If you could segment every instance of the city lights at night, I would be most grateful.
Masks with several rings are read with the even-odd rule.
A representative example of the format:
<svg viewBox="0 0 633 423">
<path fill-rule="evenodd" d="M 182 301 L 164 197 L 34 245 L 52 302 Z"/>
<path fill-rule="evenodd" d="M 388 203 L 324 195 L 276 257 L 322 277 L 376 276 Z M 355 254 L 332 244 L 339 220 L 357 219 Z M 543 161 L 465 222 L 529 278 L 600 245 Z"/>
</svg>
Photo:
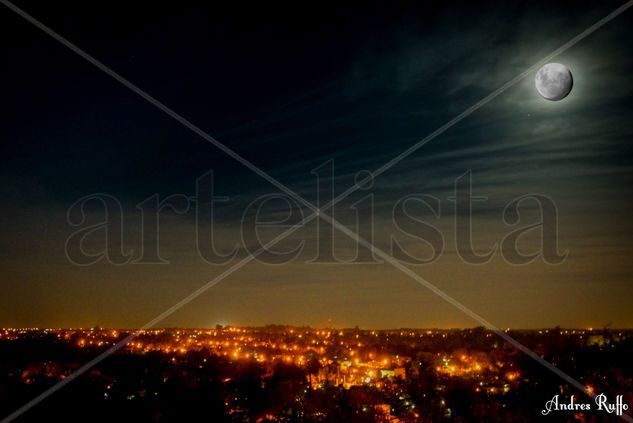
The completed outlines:
<svg viewBox="0 0 633 423">
<path fill-rule="evenodd" d="M 280 2 L 119 2 L 0 0 L 0 163 L 0 423 L 201 423 L 582 423 L 633 422 L 633 259 L 633 0 L 410 1 Z"/>
<path fill-rule="evenodd" d="M 157 329 L 131 332 L 123 329 L 70 329 L 6 328 L 0 330 L 0 344 L 5 370 L 16 369 L 0 379 L 0 386 L 21 386 L 23 395 L 38 387 L 52 384 L 73 374 L 86 354 L 96 356 L 132 334 L 134 338 L 114 355 L 117 366 L 90 372 L 86 389 L 103 394 L 104 404 L 132 401 L 142 413 L 148 399 L 161 400 L 171 385 L 179 380 L 189 380 L 181 388 L 194 394 L 208 383 L 217 385 L 216 396 L 210 396 L 208 401 L 217 401 L 216 415 L 234 420 L 281 421 L 296 419 L 312 421 L 327 415 L 351 413 L 386 422 L 415 422 L 448 418 L 464 405 L 454 396 L 459 392 L 481 405 L 472 411 L 472 417 L 499 416 L 510 419 L 519 418 L 522 413 L 516 408 L 523 395 L 533 395 L 536 403 L 544 396 L 538 391 L 549 385 L 564 393 L 574 394 L 574 390 L 541 371 L 513 348 L 500 342 L 496 335 L 482 328 L 433 330 L 405 329 L 398 330 L 326 329 L 280 326 L 252 327 L 218 327 L 211 329 Z M 562 329 L 513 331 L 514 336 L 562 368 L 580 375 L 588 393 L 624 390 L 631 383 L 616 368 L 629 366 L 627 353 L 633 345 L 633 330 Z M 261 395 L 270 389 L 283 389 L 278 395 L 291 396 L 291 402 L 273 402 L 261 408 L 248 395 Z M 148 370 L 131 381 L 126 378 L 124 363 L 137 360 Z M 28 346 L 67 351 L 62 357 L 31 352 L 25 356 L 13 353 Z M 344 396 L 351 402 L 349 410 L 342 410 L 333 402 L 322 402 L 329 396 Z M 588 364 L 592 357 L 610 356 L 612 370 L 605 371 L 598 363 Z M 30 362 L 28 355 L 37 355 L 39 360 Z M 286 382 L 278 386 L 281 374 Z M 576 351 L 572 357 L 565 351 Z"/>
</svg>

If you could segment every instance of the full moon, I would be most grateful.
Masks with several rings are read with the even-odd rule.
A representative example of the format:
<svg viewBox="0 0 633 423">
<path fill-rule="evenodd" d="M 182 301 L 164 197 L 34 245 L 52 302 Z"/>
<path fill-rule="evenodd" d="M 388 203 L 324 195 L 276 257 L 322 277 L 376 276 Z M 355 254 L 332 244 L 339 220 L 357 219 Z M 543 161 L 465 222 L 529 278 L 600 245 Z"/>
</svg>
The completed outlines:
<svg viewBox="0 0 633 423">
<path fill-rule="evenodd" d="M 548 63 L 539 69 L 535 77 L 535 85 L 538 92 L 543 98 L 552 101 L 558 101 L 564 99 L 571 91 L 573 84 L 573 78 L 571 72 L 567 66 L 557 63 Z"/>
</svg>

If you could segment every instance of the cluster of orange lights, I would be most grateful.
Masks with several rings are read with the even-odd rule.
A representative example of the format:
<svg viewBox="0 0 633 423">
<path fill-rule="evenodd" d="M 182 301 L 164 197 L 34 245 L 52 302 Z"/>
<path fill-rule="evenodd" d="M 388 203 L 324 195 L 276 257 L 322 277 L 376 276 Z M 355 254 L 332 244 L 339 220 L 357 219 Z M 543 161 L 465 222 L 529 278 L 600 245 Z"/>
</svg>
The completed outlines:
<svg viewBox="0 0 633 423">
<path fill-rule="evenodd" d="M 413 358 L 396 354 L 398 344 L 408 348 L 414 348 L 414 337 L 450 336 L 449 332 L 435 331 L 369 332 L 349 331 L 282 329 L 269 330 L 261 329 L 221 328 L 206 330 L 159 329 L 131 332 L 122 330 L 102 329 L 68 329 L 50 330 L 50 335 L 81 348 L 107 348 L 122 344 L 122 350 L 135 354 L 157 352 L 167 355 L 167 359 L 175 364 L 196 357 L 205 363 L 210 356 L 225 357 L 229 360 L 267 363 L 267 367 L 277 363 L 304 367 L 309 375 L 310 387 L 317 388 L 327 383 L 337 386 L 371 385 L 380 388 L 396 378 L 407 378 L 416 366 L 408 367 Z M 453 352 L 429 353 L 437 374 L 449 378 L 464 378 L 474 382 L 473 390 L 501 395 L 526 379 L 511 362 L 502 362 L 493 355 L 480 351 L 461 349 Z M 7 339 L 21 334 L 12 332 L 0 332 Z M 593 387 L 587 386 L 587 393 L 592 393 Z M 398 342 L 392 347 L 391 340 Z M 188 353 L 203 353 L 198 355 Z"/>
<path fill-rule="evenodd" d="M 160 352 L 167 354 L 185 354 L 191 351 L 203 351 L 237 360 L 254 360 L 259 362 L 276 361 L 298 365 L 306 364 L 309 356 L 322 359 L 333 342 L 330 338 L 338 332 L 320 331 L 305 333 L 300 333 L 293 330 L 279 334 L 249 334 L 246 329 L 228 328 L 220 330 L 154 330 L 137 332 L 132 340 L 126 343 L 125 348 L 135 353 Z M 68 330 L 59 332 L 57 337 L 74 343 L 81 348 L 114 345 L 126 336 L 115 329 L 110 331 L 96 330 Z M 358 347 L 363 345 L 355 341 L 353 345 Z M 342 331 L 337 335 L 343 335 Z"/>
<path fill-rule="evenodd" d="M 475 359 L 469 355 L 461 354 L 456 360 L 449 357 L 443 357 L 437 367 L 436 365 L 436 371 L 451 376 L 466 376 L 470 374 L 476 374 L 480 373 L 485 369 L 491 368 L 489 364 Z"/>
</svg>

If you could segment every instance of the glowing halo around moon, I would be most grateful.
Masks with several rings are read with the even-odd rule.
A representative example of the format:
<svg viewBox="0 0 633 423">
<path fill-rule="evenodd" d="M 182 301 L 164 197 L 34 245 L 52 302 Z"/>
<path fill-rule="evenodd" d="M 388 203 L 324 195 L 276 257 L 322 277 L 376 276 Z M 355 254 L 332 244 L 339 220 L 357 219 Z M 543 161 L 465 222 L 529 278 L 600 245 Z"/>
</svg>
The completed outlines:
<svg viewBox="0 0 633 423">
<path fill-rule="evenodd" d="M 573 85 L 573 78 L 570 69 L 565 65 L 557 63 L 548 63 L 539 69 L 535 77 L 535 85 L 538 92 L 543 98 L 552 101 L 558 101 L 563 99 L 568 96 L 572 89 Z"/>
</svg>

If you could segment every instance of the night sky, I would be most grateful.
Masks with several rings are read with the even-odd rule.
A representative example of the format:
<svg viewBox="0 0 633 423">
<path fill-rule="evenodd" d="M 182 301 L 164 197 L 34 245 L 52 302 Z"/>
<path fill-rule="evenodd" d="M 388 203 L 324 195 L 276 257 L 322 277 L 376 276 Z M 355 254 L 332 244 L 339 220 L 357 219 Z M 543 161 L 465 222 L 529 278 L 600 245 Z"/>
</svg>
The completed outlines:
<svg viewBox="0 0 633 423">
<path fill-rule="evenodd" d="M 319 195 L 313 170 L 332 158 L 335 168 L 335 192 L 347 190 L 360 170 L 374 170 L 620 6 L 623 2 L 373 2 L 345 3 L 302 2 L 292 6 L 267 2 L 214 5 L 42 2 L 15 1 L 18 6 L 313 203 Z M 548 102 L 537 95 L 532 74 L 376 179 L 372 189 L 356 192 L 335 208 L 335 218 L 352 227 L 369 216 L 364 196 L 374 194 L 375 244 L 388 250 L 392 236 L 423 257 L 428 246 L 398 232 L 392 222 L 392 210 L 399 197 L 422 192 L 439 198 L 442 216 L 438 219 L 421 207 L 419 217 L 441 228 L 446 243 L 442 256 L 434 263 L 409 267 L 499 327 L 632 327 L 633 225 L 631 220 L 633 185 L 633 57 L 633 11 L 629 10 L 553 60 L 571 67 L 575 89 L 561 102 Z M 195 195 L 196 178 L 213 169 L 216 194 L 229 199 L 217 207 L 216 225 L 218 248 L 225 252 L 242 243 L 235 260 L 245 256 L 253 239 L 240 240 L 240 220 L 247 205 L 257 197 L 279 190 L 5 7 L 0 6 L 0 44 L 2 51 L 0 142 L 2 212 L 0 216 L 0 326 L 99 326 L 138 327 L 230 266 L 205 263 L 196 250 L 194 212 L 161 214 L 161 254 L 170 264 L 107 263 L 76 267 L 65 255 L 65 241 L 77 228 L 68 223 L 66 212 L 77 199 L 93 193 L 107 193 L 122 202 L 124 217 L 124 251 L 141 252 L 139 203 L 154 194 L 164 198 L 172 194 Z M 278 266 L 253 261 L 163 322 L 159 326 L 261 325 L 271 323 L 344 327 L 459 327 L 479 325 L 387 263 L 341 264 L 308 263 L 316 256 L 316 220 L 277 246 L 288 249 L 304 239 L 306 248 L 293 262 Z M 463 263 L 455 250 L 453 181 L 470 170 L 474 194 L 489 199 L 474 206 L 473 244 L 478 252 L 488 251 L 513 229 L 501 219 L 504 205 L 523 194 L 538 193 L 550 197 L 559 208 L 559 250 L 568 252 L 567 260 L 555 266 L 538 259 L 522 267 L 506 263 L 497 251 L 489 262 L 478 266 Z M 352 260 L 357 250 L 346 236 L 336 231 L 334 241 L 341 260 Z M 274 201 L 263 212 L 273 220 L 285 211 Z M 101 208 L 87 208 L 87 224 L 103 219 Z M 535 250 L 535 238 L 527 236 L 521 247 L 527 252 Z M 525 206 L 524 224 L 534 220 L 536 209 Z M 97 234 L 89 243 L 96 252 L 103 241 Z"/>
</svg>

